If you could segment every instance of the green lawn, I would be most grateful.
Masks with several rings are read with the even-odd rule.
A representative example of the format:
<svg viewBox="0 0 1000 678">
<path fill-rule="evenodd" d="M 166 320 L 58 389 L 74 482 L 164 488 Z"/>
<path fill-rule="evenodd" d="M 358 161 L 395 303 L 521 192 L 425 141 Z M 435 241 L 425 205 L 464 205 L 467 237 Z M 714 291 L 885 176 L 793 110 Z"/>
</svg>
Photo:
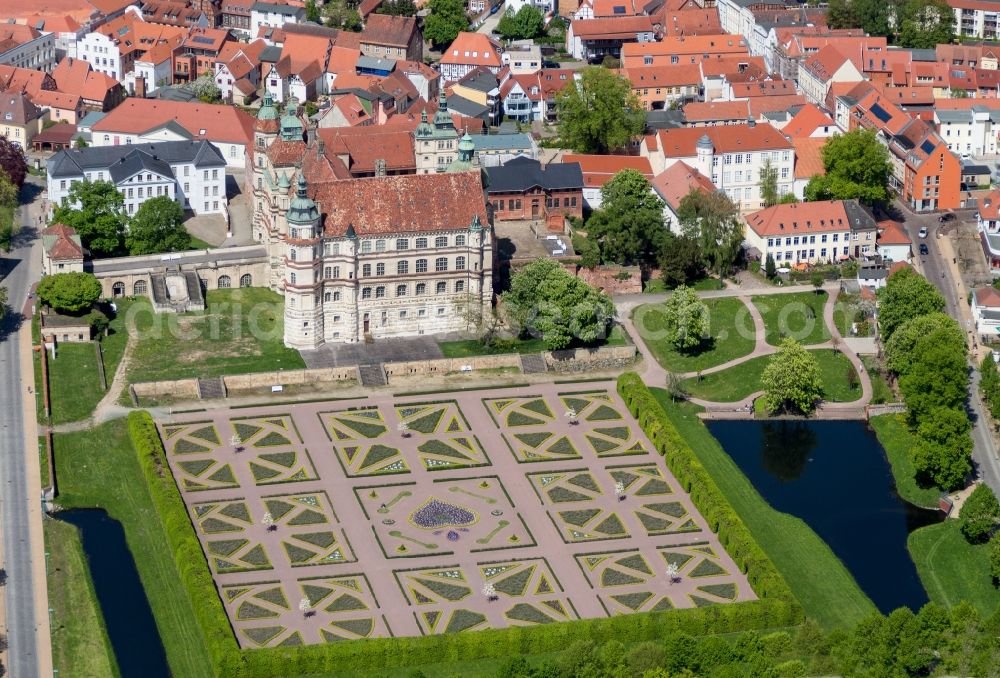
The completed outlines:
<svg viewBox="0 0 1000 678">
<path fill-rule="evenodd" d="M 49 607 L 53 610 L 51 632 L 54 668 L 62 675 L 83 678 L 106 678 L 119 675 L 113 651 L 108 638 L 103 617 L 95 595 L 86 556 L 83 550 L 78 530 L 72 525 L 46 518 L 44 528 L 47 559 Z"/>
<path fill-rule="evenodd" d="M 138 342 L 133 352 L 128 370 L 129 382 L 169 380 L 305 368 L 299 352 L 283 345 L 283 303 L 279 295 L 261 287 L 207 291 L 207 311 L 178 314 L 153 314 L 149 302 L 141 300 L 134 303 L 145 307 L 134 311 Z"/>
<path fill-rule="evenodd" d="M 725 289 L 726 285 L 722 280 L 708 276 L 689 283 L 688 286 L 699 291 L 708 291 Z M 654 294 L 667 293 L 671 291 L 665 284 L 660 277 L 650 279 L 645 283 L 643 293 Z"/>
<path fill-rule="evenodd" d="M 772 345 L 778 345 L 784 336 L 790 336 L 803 344 L 815 344 L 830 340 L 831 335 L 823 320 L 823 307 L 829 295 L 824 291 L 809 291 L 797 293 L 769 295 L 752 297 L 752 301 L 761 313 L 766 327 L 766 341 Z"/>
<path fill-rule="evenodd" d="M 911 533 L 908 539 L 908 548 L 916 566 L 922 582 L 932 601 L 950 607 L 963 600 L 972 603 L 984 618 L 993 613 L 1000 603 L 1000 590 L 993 585 L 989 569 L 988 544 L 970 545 L 961 534 L 957 520 L 947 520 L 942 523 L 921 528 Z"/>
<path fill-rule="evenodd" d="M 694 352 L 679 352 L 663 338 L 657 338 L 662 332 L 664 327 L 663 304 L 648 304 L 638 307 L 632 316 L 637 332 L 650 349 L 662 367 L 673 372 L 692 372 L 709 368 L 752 353 L 755 343 L 753 321 L 743 302 L 736 298 L 705 299 L 710 312 L 710 339 L 701 350 Z"/>
<path fill-rule="evenodd" d="M 851 327 L 852 327 L 855 309 L 855 305 L 859 299 L 859 295 L 844 293 L 838 295 L 834 310 L 834 322 L 840 332 L 841 336 L 846 337 L 850 336 Z"/>
<path fill-rule="evenodd" d="M 212 245 L 209 243 L 193 236 L 191 236 L 189 250 L 198 250 L 213 249 L 217 247 Z"/>
<path fill-rule="evenodd" d="M 771 356 L 760 356 L 721 371 L 687 379 L 681 384 L 688 394 L 698 398 L 718 402 L 737 402 L 743 400 L 755 392 L 762 390 L 761 380 L 763 372 Z M 851 363 L 841 352 L 833 349 L 817 349 L 810 351 L 816 358 L 819 365 L 826 399 L 833 402 L 851 402 L 861 397 L 860 384 L 851 389 L 846 372 Z"/>
<path fill-rule="evenodd" d="M 478 339 L 438 342 L 444 358 L 460 358 L 478 356 L 517 353 L 536 353 L 548 350 L 545 345 L 543 340 L 539 338 L 532 338 L 528 339 L 519 339 L 515 345 L 504 345 L 485 347 Z M 624 346 L 627 342 L 621 326 L 615 324 L 612 328 L 606 342 L 597 345 L 608 346 Z"/>
<path fill-rule="evenodd" d="M 872 403 L 877 404 L 895 402 L 897 398 L 882 373 L 880 364 L 877 358 L 871 355 L 861 355 L 861 359 L 872 385 Z"/>
<path fill-rule="evenodd" d="M 46 440 L 45 436 L 38 436 L 38 450 L 40 467 L 40 474 L 41 486 L 43 489 L 50 484 L 50 479 L 47 459 Z"/>
<path fill-rule="evenodd" d="M 902 498 L 916 506 L 936 508 L 941 491 L 936 488 L 927 488 L 919 486 L 915 478 L 915 471 L 910 453 L 916 442 L 901 416 L 894 413 L 871 417 L 869 421 L 886 453 L 892 469 L 897 491 Z"/>
<path fill-rule="evenodd" d="M 182 585 L 169 548 L 166 533 L 153 507 L 144 479 L 128 437 L 125 419 L 119 419 L 85 432 L 55 435 L 55 454 L 60 493 L 59 504 L 67 508 L 101 507 L 114 518 L 121 521 L 154 615 L 166 652 L 172 675 L 188 678 L 210 678 L 212 674 L 210 659 L 186 592 Z M 59 580 L 62 584 L 72 587 L 85 585 L 78 581 Z"/>
<path fill-rule="evenodd" d="M 663 389 L 652 389 L 682 436 L 692 447 L 699 459 L 764 550 L 787 581 L 808 616 L 827 628 L 850 626 L 863 617 L 876 611 L 875 607 L 859 587 L 847 569 L 824 542 L 801 519 L 776 511 L 766 502 L 715 439 L 697 416 L 698 407 L 689 403 L 673 403 Z"/>
</svg>

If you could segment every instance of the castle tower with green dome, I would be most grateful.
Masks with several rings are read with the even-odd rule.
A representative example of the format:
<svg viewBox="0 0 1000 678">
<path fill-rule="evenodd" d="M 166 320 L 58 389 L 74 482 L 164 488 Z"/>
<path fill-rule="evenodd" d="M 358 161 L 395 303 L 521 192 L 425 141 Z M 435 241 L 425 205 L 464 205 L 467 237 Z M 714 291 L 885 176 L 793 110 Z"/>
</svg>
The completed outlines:
<svg viewBox="0 0 1000 678">
<path fill-rule="evenodd" d="M 432 122 L 428 122 L 426 108 L 421 115 L 421 121 L 414 133 L 416 174 L 427 174 L 437 172 L 445 172 L 452 163 L 456 161 L 459 138 L 459 133 L 456 129 L 451 115 L 448 111 L 446 94 L 442 91 L 439 96 L 437 109 Z"/>
<path fill-rule="evenodd" d="M 323 308 L 321 298 L 322 277 L 321 222 L 320 213 L 316 204 L 308 195 L 308 184 L 300 170 L 297 178 L 295 195 L 291 200 L 285 215 L 288 235 L 284 242 L 284 278 L 282 282 L 285 300 L 284 311 L 284 341 L 286 346 L 301 349 L 315 349 L 324 342 Z"/>
</svg>

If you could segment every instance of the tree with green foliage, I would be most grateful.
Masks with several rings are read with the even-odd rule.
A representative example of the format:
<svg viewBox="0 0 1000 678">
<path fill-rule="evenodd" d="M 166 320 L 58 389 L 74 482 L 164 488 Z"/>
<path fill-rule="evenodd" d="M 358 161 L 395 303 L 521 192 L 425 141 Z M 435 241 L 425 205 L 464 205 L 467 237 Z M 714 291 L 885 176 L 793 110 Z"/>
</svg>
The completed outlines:
<svg viewBox="0 0 1000 678">
<path fill-rule="evenodd" d="M 968 371 L 964 346 L 959 350 L 942 341 L 947 335 L 939 331 L 918 340 L 914 346 L 912 364 L 906 373 L 899 376 L 899 387 L 907 407 L 907 415 L 911 423 L 922 423 L 924 416 L 937 407 L 961 409 L 967 397 Z"/>
<path fill-rule="evenodd" d="M 777 274 L 776 265 L 773 257 L 771 253 L 768 253 L 766 257 L 765 264 L 765 275 L 769 280 L 773 280 Z"/>
<path fill-rule="evenodd" d="M 81 239 L 83 246 L 96 256 L 107 256 L 121 253 L 127 220 L 124 210 L 124 197 L 110 181 L 89 181 L 85 180 L 73 184 L 64 202 L 54 210 L 53 223 L 61 223 L 74 228 Z"/>
<path fill-rule="evenodd" d="M 812 177 L 805 189 L 805 196 L 808 201 L 858 199 L 866 203 L 881 202 L 888 199 L 887 185 L 891 170 L 888 153 L 885 147 L 877 141 L 874 131 L 859 128 L 845 134 L 835 135 L 826 142 L 821 151 L 825 174 Z"/>
<path fill-rule="evenodd" d="M 879 322 L 882 341 L 888 341 L 897 328 L 909 319 L 935 312 L 942 312 L 945 307 L 945 300 L 936 287 L 910 267 L 904 267 L 888 276 L 885 287 L 878 291 L 879 302 Z"/>
<path fill-rule="evenodd" d="M 815 357 L 793 339 L 787 337 L 782 342 L 777 352 L 771 356 L 762 376 L 765 404 L 770 412 L 795 411 L 808 414 L 813 411 L 823 392 L 820 369 Z"/>
<path fill-rule="evenodd" d="M 559 134 L 561 143 L 579 153 L 603 154 L 623 148 L 645 130 L 645 112 L 628 79 L 607 69 L 591 66 L 580 71 L 580 80 L 571 79 L 556 97 L 559 114 Z"/>
<path fill-rule="evenodd" d="M 15 209 L 19 203 L 19 188 L 1 168 L 0 170 L 0 208 Z"/>
<path fill-rule="evenodd" d="M 43 277 L 36 289 L 37 296 L 43 303 L 60 312 L 76 314 L 89 309 L 100 298 L 102 291 L 100 283 L 93 274 L 84 272 L 72 272 L 55 274 Z"/>
<path fill-rule="evenodd" d="M 900 47 L 912 48 L 933 49 L 939 44 L 946 44 L 950 42 L 954 33 L 955 21 L 954 11 L 945 0 L 910 0 L 903 5 L 898 40 Z"/>
<path fill-rule="evenodd" d="M 601 249 L 597 242 L 589 237 L 578 235 L 574 235 L 572 239 L 573 249 L 580 258 L 580 265 L 584 267 L 592 270 L 601 264 Z"/>
<path fill-rule="evenodd" d="M 920 479 L 949 491 L 962 487 L 971 469 L 972 440 L 970 436 L 971 424 L 964 410 L 953 407 L 940 406 L 931 408 L 921 417 L 917 431 L 918 441 L 914 450 L 914 466 Z"/>
<path fill-rule="evenodd" d="M 992 352 L 986 354 L 983 358 L 980 365 L 980 393 L 987 404 L 991 414 L 995 419 L 1000 418 L 1000 372 L 994 359 L 994 355 Z"/>
<path fill-rule="evenodd" d="M 18 187 L 22 186 L 28 171 L 27 159 L 23 149 L 20 145 L 10 140 L 4 136 L 0 136 L 0 170 Z"/>
<path fill-rule="evenodd" d="M 989 543 L 989 562 L 990 572 L 995 587 L 1000 581 L 1000 533 L 996 533 L 991 539 Z"/>
<path fill-rule="evenodd" d="M 661 273 L 661 279 L 668 288 L 673 288 L 702 277 L 704 272 L 701 254 L 697 243 L 693 238 L 667 231 L 662 239 L 658 261 Z"/>
<path fill-rule="evenodd" d="M 778 188 L 778 169 L 771 164 L 769 159 L 764 161 L 764 165 L 761 170 L 759 184 L 761 197 L 764 203 L 765 208 L 770 207 L 778 203 L 780 199 Z"/>
<path fill-rule="evenodd" d="M 191 237 L 183 225 L 184 210 L 170 196 L 160 196 L 147 200 L 142 204 L 131 219 L 125 241 L 130 255 L 134 256 L 167 252 L 175 252 L 189 249 L 191 245 Z"/>
<path fill-rule="evenodd" d="M 322 22 L 321 14 L 314 0 L 306 0 L 305 5 L 305 20 L 311 22 L 321 24 Z"/>
<path fill-rule="evenodd" d="M 395 16 L 416 16 L 417 8 L 414 0 L 387 0 L 378 7 L 377 13 Z"/>
<path fill-rule="evenodd" d="M 512 276 L 510 289 L 502 294 L 501 299 L 511 326 L 518 328 L 521 334 L 541 337 L 549 350 L 565 349 L 574 343 L 590 344 L 605 338 L 614 315 L 614 306 L 607 294 L 594 288 L 564 269 L 554 260 L 546 258 L 533 261 Z"/>
<path fill-rule="evenodd" d="M 2 216 L 0 216 L 0 251 L 5 251 L 9 252 L 12 248 L 14 235 L 13 223 L 4 220 Z"/>
<path fill-rule="evenodd" d="M 854 10 L 852 0 L 829 0 L 828 4 L 827 21 L 830 27 L 838 29 L 859 27 L 859 22 Z"/>
<path fill-rule="evenodd" d="M 7 298 L 7 288 L 3 287 L 0 287 L 0 322 L 5 318 L 8 311 Z"/>
<path fill-rule="evenodd" d="M 495 32 L 505 40 L 511 40 L 532 39 L 544 35 L 545 29 L 544 16 L 538 8 L 529 4 L 525 4 L 516 13 L 509 7 L 498 23 Z"/>
<path fill-rule="evenodd" d="M 682 233 L 695 240 L 701 252 L 705 266 L 708 270 L 721 276 L 730 273 L 740 258 L 744 236 L 744 223 L 735 204 L 722 191 L 706 192 L 693 188 L 680 202 L 677 213 Z"/>
<path fill-rule="evenodd" d="M 884 344 L 884 351 L 887 367 L 898 375 L 907 374 L 915 361 L 914 348 L 920 339 L 933 334 L 939 341 L 960 352 L 964 351 L 965 338 L 961 328 L 955 319 L 940 311 L 912 317 L 900 324 Z"/>
<path fill-rule="evenodd" d="M 628 169 L 616 173 L 601 189 L 602 207 L 593 213 L 587 223 L 588 237 L 600 245 L 602 261 L 627 265 L 654 261 L 660 250 L 665 231 L 663 212 L 664 204 L 653 191 L 648 180 L 636 170 Z"/>
<path fill-rule="evenodd" d="M 694 290 L 685 286 L 679 286 L 666 301 L 663 314 L 666 336 L 666 340 L 676 349 L 683 352 L 688 352 L 698 348 L 709 334 L 710 324 L 710 315 L 708 307 L 698 296 Z"/>
<path fill-rule="evenodd" d="M 959 512 L 960 528 L 963 534 L 970 543 L 984 543 L 990 539 L 1000 519 L 1000 503 L 991 488 L 984 483 L 979 483 L 965 500 Z"/>
<path fill-rule="evenodd" d="M 430 13 L 424 21 L 423 36 L 439 49 L 451 44 L 460 33 L 468 28 L 469 24 L 466 14 L 466 4 L 461 0 L 430 0 L 429 7 Z"/>
<path fill-rule="evenodd" d="M 360 32 L 363 27 L 362 17 L 358 11 L 357 6 L 344 0 L 328 0 L 324 5 L 322 9 L 322 14 L 325 19 L 327 26 L 350 32 Z"/>
</svg>

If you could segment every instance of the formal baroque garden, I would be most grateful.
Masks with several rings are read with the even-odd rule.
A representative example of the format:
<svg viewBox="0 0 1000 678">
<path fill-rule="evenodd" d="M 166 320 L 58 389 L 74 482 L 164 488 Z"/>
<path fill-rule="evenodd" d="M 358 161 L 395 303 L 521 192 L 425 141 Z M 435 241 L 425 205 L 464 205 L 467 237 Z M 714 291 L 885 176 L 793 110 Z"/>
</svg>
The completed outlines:
<svg viewBox="0 0 1000 678">
<path fill-rule="evenodd" d="M 608 382 L 578 386 L 553 384 L 486 392 L 465 392 L 436 397 L 385 397 L 182 414 L 158 424 L 167 458 L 239 644 L 244 648 L 290 646 L 362 638 L 427 635 L 714 605 L 756 599 L 755 593 Z"/>
</svg>

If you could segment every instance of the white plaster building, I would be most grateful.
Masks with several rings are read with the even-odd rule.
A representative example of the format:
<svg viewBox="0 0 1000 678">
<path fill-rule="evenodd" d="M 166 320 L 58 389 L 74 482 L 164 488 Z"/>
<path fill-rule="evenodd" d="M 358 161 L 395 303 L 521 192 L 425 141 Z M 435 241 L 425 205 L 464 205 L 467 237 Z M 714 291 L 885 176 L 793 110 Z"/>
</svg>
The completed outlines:
<svg viewBox="0 0 1000 678">
<path fill-rule="evenodd" d="M 50 72 L 56 63 L 55 40 L 54 34 L 50 32 L 42 32 L 27 26 L 15 24 L 0 25 L 0 64 L 9 65 L 15 67 Z"/>
<path fill-rule="evenodd" d="M 970 155 L 974 156 L 993 155 L 997 154 L 997 137 L 1000 130 L 1000 104 L 990 107 L 990 100 L 986 99 L 981 103 L 966 109 L 948 109 L 935 107 L 934 120 L 940 135 L 952 153 L 959 155 Z"/>
<path fill-rule="evenodd" d="M 778 267 L 789 267 L 802 263 L 814 264 L 839 261 L 854 257 L 861 257 L 876 254 L 877 227 L 873 218 L 854 200 L 841 201 L 822 201 L 786 204 L 779 204 L 746 216 L 745 244 L 753 250 L 763 263 L 770 254 Z"/>
<path fill-rule="evenodd" d="M 54 206 L 63 203 L 73 185 L 80 181 L 111 181 L 124 196 L 126 214 L 133 214 L 146 199 L 167 195 L 195 214 L 226 214 L 225 160 L 217 148 L 206 141 L 173 141 L 162 143 L 139 144 L 62 150 L 48 160 L 47 186 L 50 204 Z"/>
<path fill-rule="evenodd" d="M 110 38 L 98 32 L 89 32 L 78 43 L 78 58 L 88 62 L 95 71 L 107 74 L 120 82 L 124 82 L 125 76 L 122 66 L 121 56 L 117 44 Z"/>
<path fill-rule="evenodd" d="M 305 19 L 305 7 L 267 2 L 257 2 L 251 7 L 250 20 L 250 37 L 257 37 L 261 27 L 281 28 L 287 23 L 302 23 Z"/>
</svg>

